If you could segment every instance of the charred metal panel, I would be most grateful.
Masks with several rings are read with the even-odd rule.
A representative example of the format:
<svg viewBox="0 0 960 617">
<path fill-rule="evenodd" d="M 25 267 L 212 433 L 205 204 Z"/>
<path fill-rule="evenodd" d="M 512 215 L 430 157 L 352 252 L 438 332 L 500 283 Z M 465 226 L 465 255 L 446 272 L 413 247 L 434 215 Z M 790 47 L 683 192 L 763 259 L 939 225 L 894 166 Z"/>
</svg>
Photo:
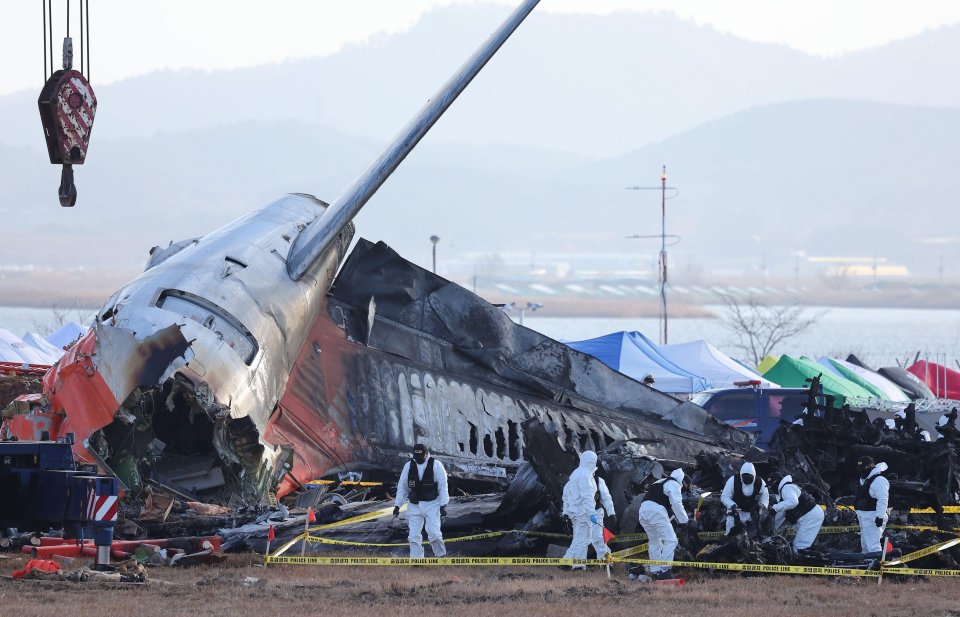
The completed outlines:
<svg viewBox="0 0 960 617">
<path fill-rule="evenodd" d="M 610 369 L 595 359 L 540 334 L 515 324 L 501 311 L 470 292 L 403 259 L 385 244 L 361 240 L 343 267 L 331 291 L 330 314 L 352 340 L 368 340 L 369 346 L 446 373 L 480 381 L 537 400 L 549 400 L 564 408 L 573 408 L 595 414 L 604 409 L 614 409 L 632 416 L 642 417 L 662 426 L 664 430 L 684 429 L 695 434 L 712 436 L 739 445 L 749 445 L 750 436 L 715 420 L 696 405 L 681 405 L 679 400 L 661 393 Z M 361 317 L 371 298 L 375 299 L 377 309 L 371 333 Z M 607 432 L 616 432 L 616 426 L 606 426 Z"/>
</svg>

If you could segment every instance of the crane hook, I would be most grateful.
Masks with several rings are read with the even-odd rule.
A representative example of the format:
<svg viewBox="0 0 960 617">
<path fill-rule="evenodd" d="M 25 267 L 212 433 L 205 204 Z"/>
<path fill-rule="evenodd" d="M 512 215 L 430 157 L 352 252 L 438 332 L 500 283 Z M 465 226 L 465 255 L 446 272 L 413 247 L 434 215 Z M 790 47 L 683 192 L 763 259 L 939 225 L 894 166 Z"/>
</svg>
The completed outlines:
<svg viewBox="0 0 960 617">
<path fill-rule="evenodd" d="M 77 190 L 74 181 L 74 174 L 72 164 L 64 164 L 62 170 L 60 186 L 58 192 L 59 202 L 62 207 L 72 207 L 76 204 L 77 196 Z"/>
</svg>

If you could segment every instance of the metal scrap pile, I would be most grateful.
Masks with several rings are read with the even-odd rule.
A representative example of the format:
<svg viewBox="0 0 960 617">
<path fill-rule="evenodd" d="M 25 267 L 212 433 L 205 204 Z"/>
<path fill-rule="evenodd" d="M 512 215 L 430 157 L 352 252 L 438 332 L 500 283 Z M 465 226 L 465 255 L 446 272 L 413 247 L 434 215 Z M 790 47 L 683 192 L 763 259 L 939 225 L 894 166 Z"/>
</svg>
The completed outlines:
<svg viewBox="0 0 960 617">
<path fill-rule="evenodd" d="M 932 507 L 938 513 L 942 512 L 942 506 L 957 502 L 960 492 L 960 467 L 957 456 L 958 441 L 953 437 L 952 424 L 940 427 L 948 437 L 932 443 L 921 438 L 915 413 L 911 407 L 892 423 L 892 429 L 882 417 L 871 420 L 867 412 L 827 407 L 806 415 L 801 423 L 783 425 L 774 436 L 771 445 L 781 465 L 824 503 L 848 503 L 858 484 L 855 463 L 858 457 L 867 455 L 888 465 L 891 485 L 891 506 L 896 510 Z"/>
</svg>

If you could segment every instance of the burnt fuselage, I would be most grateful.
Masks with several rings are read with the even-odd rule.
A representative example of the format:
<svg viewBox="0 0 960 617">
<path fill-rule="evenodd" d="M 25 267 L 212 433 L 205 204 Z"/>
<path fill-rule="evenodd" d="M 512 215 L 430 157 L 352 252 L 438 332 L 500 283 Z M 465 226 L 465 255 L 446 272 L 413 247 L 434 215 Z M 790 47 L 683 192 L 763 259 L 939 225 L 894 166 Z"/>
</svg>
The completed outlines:
<svg viewBox="0 0 960 617">
<path fill-rule="evenodd" d="M 640 452 L 661 459 L 692 464 L 699 451 L 744 450 L 751 441 L 751 436 L 716 421 L 695 405 L 685 404 L 616 372 L 595 359 L 512 322 L 502 311 L 461 287 L 408 262 L 382 243 L 374 245 L 361 239 L 332 287 L 324 314 L 318 315 L 265 436 L 273 443 L 292 443 L 296 452 L 292 476 L 300 481 L 345 471 L 396 472 L 416 442 L 427 444 L 458 478 L 505 478 L 525 461 L 521 422 L 534 418 L 556 427 L 568 448 L 600 450 L 616 440 L 633 440 Z"/>
</svg>

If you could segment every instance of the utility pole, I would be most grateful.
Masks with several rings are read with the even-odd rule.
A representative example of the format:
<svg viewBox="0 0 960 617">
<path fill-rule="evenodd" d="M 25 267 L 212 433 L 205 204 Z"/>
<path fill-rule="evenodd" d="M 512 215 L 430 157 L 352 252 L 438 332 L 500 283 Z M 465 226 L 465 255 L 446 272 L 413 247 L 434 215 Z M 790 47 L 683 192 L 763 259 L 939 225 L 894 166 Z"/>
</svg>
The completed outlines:
<svg viewBox="0 0 960 617">
<path fill-rule="evenodd" d="M 661 338 L 664 345 L 668 344 L 668 327 L 667 294 L 666 288 L 668 279 L 667 274 L 666 230 L 665 223 L 666 182 L 667 178 L 665 164 L 662 169 L 661 178 L 661 224 L 660 279 L 660 316 L 662 320 L 662 329 Z"/>
<path fill-rule="evenodd" d="M 668 344 L 668 310 L 667 295 L 668 275 L 666 241 L 668 237 L 679 240 L 678 236 L 666 234 L 666 200 L 677 196 L 680 192 L 674 187 L 668 187 L 666 183 L 667 179 L 666 168 L 664 164 L 661 175 L 661 183 L 659 187 L 645 187 L 637 186 L 627 187 L 627 190 L 642 190 L 659 189 L 661 193 L 661 234 L 657 236 L 646 236 L 634 235 L 627 238 L 652 238 L 659 237 L 661 241 L 661 247 L 659 255 L 658 274 L 658 281 L 660 289 L 659 322 L 659 336 L 660 344 Z M 668 197 L 667 190 L 674 191 Z"/>
</svg>

